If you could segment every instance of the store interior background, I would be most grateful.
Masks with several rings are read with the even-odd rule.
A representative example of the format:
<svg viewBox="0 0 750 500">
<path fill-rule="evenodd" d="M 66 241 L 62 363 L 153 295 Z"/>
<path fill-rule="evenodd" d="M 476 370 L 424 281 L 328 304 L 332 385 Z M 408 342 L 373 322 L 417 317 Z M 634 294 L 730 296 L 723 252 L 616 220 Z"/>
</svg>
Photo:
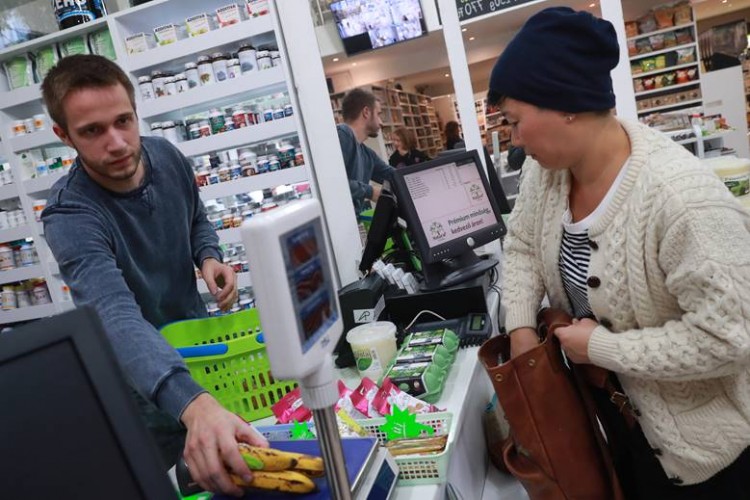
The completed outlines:
<svg viewBox="0 0 750 500">
<path fill-rule="evenodd" d="M 398 83 L 404 91 L 429 97 L 435 109 L 438 122 L 435 128 L 442 131 L 446 122 L 456 119 L 454 85 L 449 66 L 445 41 L 437 19 L 438 14 L 433 1 L 422 0 L 428 34 L 422 38 L 348 57 L 345 53 L 326 0 L 311 0 L 318 25 L 316 31 L 330 90 L 338 97 L 351 88 L 361 86 L 392 87 Z M 601 16 L 600 2 L 590 0 L 573 0 L 563 1 L 549 0 L 522 4 L 500 12 L 474 19 L 462 24 L 463 41 L 466 51 L 480 129 L 486 145 L 491 146 L 491 137 L 484 134 L 486 128 L 500 131 L 501 149 L 506 150 L 509 140 L 509 131 L 500 125 L 501 117 L 485 116 L 482 101 L 487 92 L 490 72 L 499 54 L 527 19 L 535 13 L 550 6 L 567 6 Z M 713 27 L 750 19 L 750 0 L 692 0 L 691 4 L 699 38 Z M 731 73 L 732 85 L 742 88 L 739 102 L 724 102 L 723 108 L 736 109 L 733 117 L 727 116 L 726 109 L 710 109 L 709 103 L 704 102 L 706 115 L 723 112 L 730 126 L 737 129 L 736 137 L 725 140 L 742 157 L 748 156 L 745 101 L 746 91 L 744 72 Z M 660 2 L 645 0 L 622 0 L 624 20 L 636 20 L 655 7 L 678 2 Z M 391 128 L 385 126 L 382 140 L 372 141 L 368 144 L 385 157 L 392 151 L 388 135 Z M 711 81 L 702 81 L 705 102 L 712 95 L 726 96 L 724 88 L 707 89 Z M 338 106 L 334 98 L 333 106 L 335 114 Z M 727 75 L 717 79 L 724 82 Z"/>
</svg>

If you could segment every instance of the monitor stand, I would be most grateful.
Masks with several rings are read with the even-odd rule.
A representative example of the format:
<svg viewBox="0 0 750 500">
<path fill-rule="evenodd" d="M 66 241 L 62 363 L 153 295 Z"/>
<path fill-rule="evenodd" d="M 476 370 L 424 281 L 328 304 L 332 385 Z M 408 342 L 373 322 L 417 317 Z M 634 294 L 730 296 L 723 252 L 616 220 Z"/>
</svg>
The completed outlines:
<svg viewBox="0 0 750 500">
<path fill-rule="evenodd" d="M 431 264 L 423 263 L 422 269 L 424 280 L 420 288 L 425 291 L 442 289 L 459 284 L 482 275 L 494 267 L 498 264 L 498 260 L 493 258 L 480 259 L 473 250 L 462 254 L 458 257 Z"/>
</svg>

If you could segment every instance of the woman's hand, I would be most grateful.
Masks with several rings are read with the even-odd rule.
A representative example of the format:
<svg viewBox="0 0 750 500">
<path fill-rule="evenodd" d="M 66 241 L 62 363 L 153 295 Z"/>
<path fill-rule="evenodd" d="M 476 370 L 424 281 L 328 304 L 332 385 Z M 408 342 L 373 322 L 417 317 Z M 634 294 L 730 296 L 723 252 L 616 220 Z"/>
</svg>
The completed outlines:
<svg viewBox="0 0 750 500">
<path fill-rule="evenodd" d="M 591 362 L 588 356 L 588 345 L 592 334 L 595 328 L 599 326 L 597 322 L 585 317 L 584 319 L 573 319 L 573 323 L 570 326 L 557 328 L 553 333 L 559 340 L 566 355 L 572 362 L 580 364 L 590 364 Z"/>
<path fill-rule="evenodd" d="M 530 350 L 539 345 L 539 339 L 537 333 L 533 328 L 526 327 L 523 327 L 510 331 L 511 348 L 511 359 Z"/>
</svg>

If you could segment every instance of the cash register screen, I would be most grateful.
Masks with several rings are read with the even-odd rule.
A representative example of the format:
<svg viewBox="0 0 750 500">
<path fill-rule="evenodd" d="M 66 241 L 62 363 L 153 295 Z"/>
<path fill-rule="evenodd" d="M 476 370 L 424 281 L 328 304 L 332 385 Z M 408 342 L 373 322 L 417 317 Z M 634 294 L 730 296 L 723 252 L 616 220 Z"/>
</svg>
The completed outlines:
<svg viewBox="0 0 750 500">
<path fill-rule="evenodd" d="M 465 238 L 481 230 L 490 228 L 498 224 L 498 220 L 486 190 L 475 157 L 469 156 L 450 163 L 404 175 L 404 180 L 418 217 L 430 249 L 460 238 Z"/>
<path fill-rule="evenodd" d="M 138 487 L 138 482 L 125 458 L 105 412 L 72 343 L 61 341 L 0 364 L 0 391 L 3 409 L 0 413 L 0 448 L 3 459 L 2 476 L 10 480 L 4 482 L 3 494 L 10 498 L 75 498 L 79 499 L 114 498 L 147 499 L 148 495 Z"/>
<path fill-rule="evenodd" d="M 336 320 L 338 314 L 334 297 L 333 279 L 330 275 L 330 263 L 327 253 L 320 219 L 318 218 L 281 236 L 281 243 L 292 301 L 296 312 L 296 319 L 303 352 L 307 351 L 317 340 Z"/>
<path fill-rule="evenodd" d="M 149 500 L 176 499 L 175 492 L 166 474 L 166 469 L 144 423 L 140 419 L 103 328 L 92 310 L 84 307 L 52 318 L 35 322 L 0 334 L 0 468 L 2 476 L 0 494 L 2 499 Z"/>
</svg>

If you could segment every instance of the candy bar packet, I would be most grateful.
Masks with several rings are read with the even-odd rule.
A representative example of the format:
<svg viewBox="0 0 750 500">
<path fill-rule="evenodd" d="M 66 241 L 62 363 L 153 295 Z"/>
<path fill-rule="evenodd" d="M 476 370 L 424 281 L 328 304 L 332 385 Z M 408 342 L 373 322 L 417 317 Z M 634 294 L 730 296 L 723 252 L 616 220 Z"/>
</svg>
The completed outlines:
<svg viewBox="0 0 750 500">
<path fill-rule="evenodd" d="M 301 389 L 297 387 L 272 406 L 272 411 L 276 417 L 278 422 L 282 424 L 288 424 L 295 420 L 299 422 L 304 422 L 312 419 L 312 411 L 303 405 L 301 393 Z"/>
<path fill-rule="evenodd" d="M 373 405 L 374 399 L 378 391 L 378 386 L 371 379 L 364 377 L 360 385 L 355 389 L 350 398 L 354 408 L 360 412 L 368 418 L 373 418 L 381 416 L 377 411 Z"/>
</svg>

